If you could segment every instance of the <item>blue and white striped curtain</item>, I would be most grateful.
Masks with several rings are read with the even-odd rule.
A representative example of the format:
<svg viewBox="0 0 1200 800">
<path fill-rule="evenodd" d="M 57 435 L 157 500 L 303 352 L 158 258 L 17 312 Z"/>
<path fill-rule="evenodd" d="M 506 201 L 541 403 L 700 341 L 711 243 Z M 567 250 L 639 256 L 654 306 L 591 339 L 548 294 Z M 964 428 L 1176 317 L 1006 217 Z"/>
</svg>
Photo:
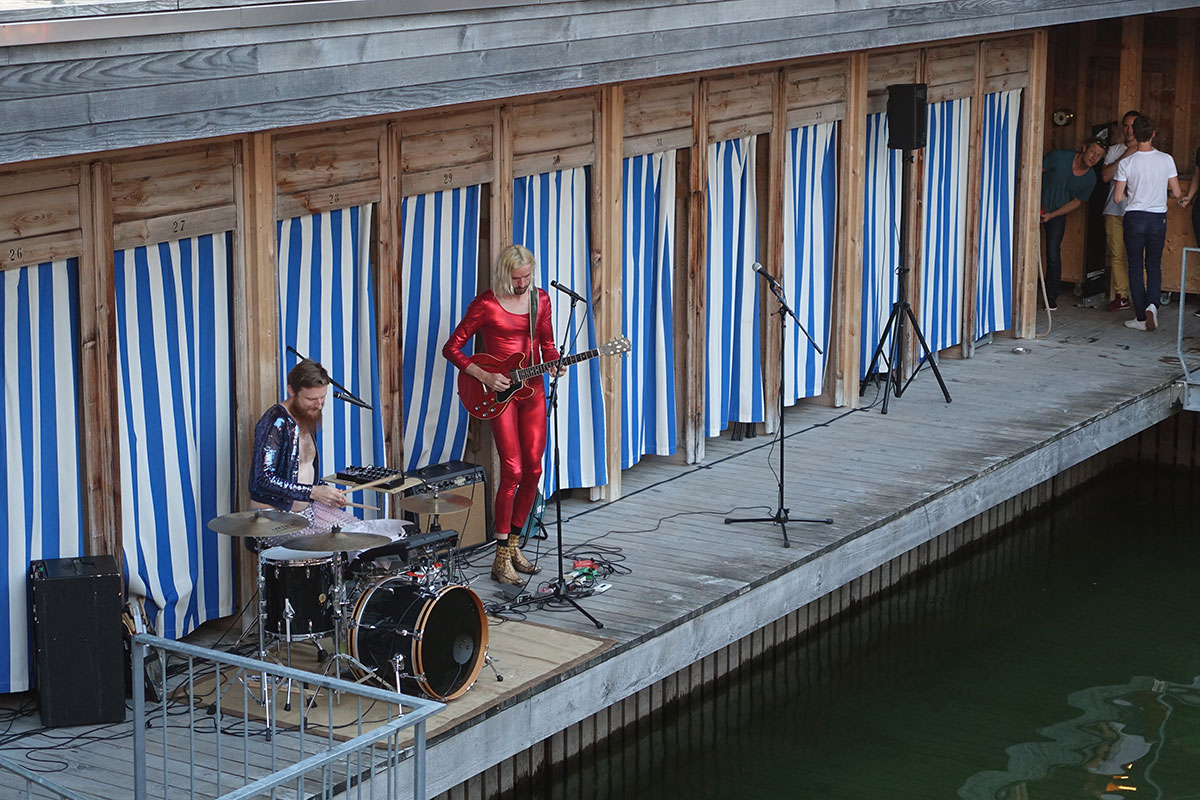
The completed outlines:
<svg viewBox="0 0 1200 800">
<path fill-rule="evenodd" d="M 0 595 L 0 620 L 6 621 L 6 634 L 0 646 L 0 694 L 30 689 L 31 650 L 27 601 L 27 571 L 32 560 L 74 557 L 83 554 L 82 509 L 78 415 L 79 334 L 78 263 L 72 259 L 0 271 L 0 329 L 3 333 L 0 362 L 3 392 L 0 396 L 0 481 L 5 491 L 5 504 L 0 516 L 0 529 L 7 563 Z"/>
<path fill-rule="evenodd" d="M 232 539 L 208 531 L 206 522 L 232 510 L 236 481 L 230 233 L 220 233 L 117 251 L 114 256 L 119 388 L 118 401 L 122 537 L 129 594 L 147 598 L 154 628 L 165 638 L 180 638 L 207 620 L 233 613 Z"/>
<path fill-rule="evenodd" d="M 1021 89 L 986 94 L 984 101 L 982 156 L 982 179 L 980 189 L 980 229 L 976 294 L 976 325 L 974 334 L 976 341 L 990 332 L 1011 328 L 1012 300 L 1014 215 L 1017 143 L 1020 117 Z"/>
<path fill-rule="evenodd" d="M 326 401 L 321 429 L 317 435 L 321 472 L 326 476 L 349 465 L 384 465 L 383 425 L 380 404 L 374 298 L 370 259 L 370 206 L 335 210 L 278 222 L 281 386 L 286 397 L 286 373 L 299 359 L 285 351 L 288 344 L 325 367 L 332 379 L 373 406 L 371 411 L 330 398 Z"/>
<path fill-rule="evenodd" d="M 622 359 L 623 427 L 622 468 L 632 467 L 645 454 L 670 455 L 676 449 L 673 319 L 672 268 L 675 251 L 676 150 L 623 159 L 623 332 L 631 339 L 632 351 Z"/>
<path fill-rule="evenodd" d="M 457 397 L 456 372 L 441 354 L 441 349 L 477 292 L 480 186 L 473 186 L 403 198 L 401 206 L 402 342 L 405 470 L 412 470 L 431 464 L 461 459 L 465 453 L 469 416 Z M 468 342 L 463 350 L 469 354 L 474 343 Z"/>
<path fill-rule="evenodd" d="M 962 337 L 963 291 L 965 274 L 968 160 L 971 106 L 970 97 L 931 104 L 927 107 L 929 137 L 925 165 L 925 192 L 920 310 L 922 329 L 932 353 L 959 343 Z"/>
<path fill-rule="evenodd" d="M 784 320 L 784 403 L 793 406 L 798 398 L 816 396 L 822 393 L 830 330 L 837 201 L 836 122 L 789 130 L 785 159 L 784 231 L 782 277 L 785 295 L 794 306 L 794 311 L 808 332 L 826 353 L 820 355 L 791 319 Z"/>
<path fill-rule="evenodd" d="M 886 113 L 876 113 L 867 117 L 863 255 L 860 355 L 860 378 L 866 377 L 873 354 L 883 335 L 883 330 L 898 294 L 898 279 L 896 271 L 900 265 L 902 151 L 887 148 L 888 126 Z M 878 370 L 885 373 L 889 366 L 881 360 Z M 891 338 L 890 334 L 884 348 L 886 354 Z"/>
<path fill-rule="evenodd" d="M 589 214 L 589 175 L 586 167 L 577 168 L 519 178 L 514 181 L 513 242 L 531 249 L 539 266 L 536 284 L 552 293 L 554 328 L 559 344 L 567 327 L 570 303 L 548 286 L 553 279 L 591 301 Z M 607 484 L 605 416 L 598 359 L 572 366 L 559 382 L 558 428 L 551 426 L 544 464 L 543 495 L 548 497 L 556 490 L 552 459 L 555 437 L 559 440 L 563 488 L 589 487 Z M 566 355 L 598 347 L 590 304 L 576 309 Z M 583 324 L 578 339 L 573 335 Z"/>
<path fill-rule="evenodd" d="M 708 436 L 718 436 L 732 422 L 757 422 L 763 420 L 763 397 L 759 329 L 758 277 L 751 267 L 758 259 L 756 177 L 756 135 L 708 144 L 708 244 L 707 265 L 705 430 Z"/>
</svg>

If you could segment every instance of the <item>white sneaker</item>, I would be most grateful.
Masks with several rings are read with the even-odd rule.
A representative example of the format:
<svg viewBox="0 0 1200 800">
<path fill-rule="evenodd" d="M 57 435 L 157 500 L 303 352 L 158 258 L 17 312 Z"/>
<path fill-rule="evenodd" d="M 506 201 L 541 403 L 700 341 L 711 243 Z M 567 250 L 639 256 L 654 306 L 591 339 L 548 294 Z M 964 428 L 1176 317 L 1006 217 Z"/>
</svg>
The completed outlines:
<svg viewBox="0 0 1200 800">
<path fill-rule="evenodd" d="M 1152 303 L 1147 306 L 1146 312 L 1145 329 L 1148 331 L 1154 331 L 1157 327 L 1157 308 L 1155 304 Z"/>
<path fill-rule="evenodd" d="M 1124 325 L 1129 328 L 1137 330 L 1146 331 L 1148 322 L 1134 319 L 1124 321 Z"/>
</svg>

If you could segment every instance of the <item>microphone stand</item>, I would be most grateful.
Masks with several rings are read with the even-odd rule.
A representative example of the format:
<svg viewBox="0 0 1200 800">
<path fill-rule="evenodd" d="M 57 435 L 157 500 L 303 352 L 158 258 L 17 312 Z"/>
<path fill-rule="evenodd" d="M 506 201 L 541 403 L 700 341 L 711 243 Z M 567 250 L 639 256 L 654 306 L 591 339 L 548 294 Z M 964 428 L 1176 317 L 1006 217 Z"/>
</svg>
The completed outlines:
<svg viewBox="0 0 1200 800">
<path fill-rule="evenodd" d="M 599 629 L 604 628 L 603 624 L 581 606 L 567 591 L 563 566 L 564 556 L 563 545 L 560 464 L 558 425 L 558 386 L 562 369 L 555 371 L 551 378 L 547 423 L 553 421 L 554 443 L 552 459 L 555 480 L 556 537 L 557 559 L 557 576 L 552 582 L 553 591 L 551 596 L 557 600 L 563 601 L 578 611 Z M 565 354 L 568 338 L 572 329 L 575 307 L 579 300 L 573 293 L 568 293 L 571 299 L 571 307 L 562 343 L 559 349 L 560 357 Z"/>
<path fill-rule="evenodd" d="M 333 395 L 334 399 L 338 399 L 367 410 L 373 410 L 374 407 L 362 400 L 352 393 L 330 376 L 330 385 L 334 388 Z M 303 355 L 290 345 L 285 349 L 302 360 L 309 360 Z"/>
<path fill-rule="evenodd" d="M 777 312 L 779 316 L 780 359 L 779 380 L 779 431 L 778 508 L 770 517 L 744 518 L 725 518 L 725 524 L 748 522 L 767 522 L 779 525 L 782 531 L 784 547 L 791 548 L 786 526 L 788 522 L 826 524 L 833 524 L 833 518 L 790 518 L 790 509 L 784 506 L 784 474 L 786 437 L 784 435 L 784 393 L 785 383 L 784 372 L 786 316 L 790 316 L 803 335 L 812 343 L 818 354 L 823 354 L 822 349 L 807 331 L 788 305 L 784 296 L 782 287 L 776 279 L 767 273 L 756 269 L 766 280 L 779 305 Z"/>
</svg>

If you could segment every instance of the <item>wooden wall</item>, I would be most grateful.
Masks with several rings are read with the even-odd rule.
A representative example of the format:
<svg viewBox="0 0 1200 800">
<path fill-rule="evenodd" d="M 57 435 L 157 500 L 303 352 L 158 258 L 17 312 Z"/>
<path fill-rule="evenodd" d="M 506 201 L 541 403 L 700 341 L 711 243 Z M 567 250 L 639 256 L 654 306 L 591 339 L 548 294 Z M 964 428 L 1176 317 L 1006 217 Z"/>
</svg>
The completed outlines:
<svg viewBox="0 0 1200 800">
<path fill-rule="evenodd" d="M 511 236 L 513 178 L 578 165 L 592 169 L 593 310 L 602 342 L 621 332 L 621 166 L 625 156 L 677 149 L 676 358 L 680 455 L 690 463 L 703 460 L 707 144 L 748 133 L 759 135 L 760 252 L 767 269 L 776 274 L 782 257 L 785 135 L 791 126 L 838 121 L 838 221 L 832 337 L 825 392 L 813 402 L 857 405 L 865 115 L 885 107 L 887 84 L 925 80 L 933 101 L 1034 84 L 1038 33 L 877 52 L 799 59 L 749 68 L 665 78 L 269 131 L 16 165 L 0 171 L 0 244 L 6 268 L 71 256 L 81 257 L 84 365 L 87 503 L 92 552 L 120 552 L 117 533 L 120 510 L 115 468 L 114 345 L 112 250 L 224 230 L 234 231 L 234 307 L 239 465 L 246 474 L 254 421 L 279 396 L 276 241 L 278 219 L 373 203 L 382 410 L 390 463 L 403 463 L 400 343 L 400 203 L 404 196 L 470 185 L 485 184 L 479 275 L 486 287 L 491 259 Z M 620 362 L 607 358 L 601 365 L 609 428 L 609 463 L 619 464 Z M 763 313 L 765 408 L 776 409 L 778 385 L 777 317 Z M 1035 213 L 1036 173 L 1026 170 L 1021 181 L 1024 214 Z M 472 432 L 477 461 L 492 462 L 486 428 Z M 620 470 L 610 468 L 610 483 L 592 494 L 612 499 L 620 495 Z M 979 152 L 977 123 L 971 152 Z M 1018 280 L 1029 269 L 1018 260 Z M 919 162 L 913 189 L 921 186 Z M 778 423 L 772 410 L 767 430 Z"/>
<path fill-rule="evenodd" d="M 1157 125 L 1155 148 L 1173 154 L 1185 194 L 1193 171 L 1196 148 L 1200 146 L 1200 58 L 1195 54 L 1200 30 L 1200 18 L 1190 13 L 1137 16 L 1095 21 L 1050 29 L 1050 94 L 1046 106 L 1047 116 L 1057 109 L 1068 109 L 1076 115 L 1070 124 L 1062 127 L 1046 124 L 1046 149 L 1076 149 L 1096 127 L 1121 118 L 1127 110 L 1137 110 L 1153 118 Z M 1063 280 L 1080 283 L 1085 272 L 1104 264 L 1103 235 L 1090 236 L 1089 227 L 1103 223 L 1080 210 L 1070 217 L 1064 244 Z M 1168 234 L 1163 256 L 1163 291 L 1180 291 L 1179 269 L 1183 247 L 1196 247 L 1189 210 L 1181 209 L 1173 201 L 1168 204 Z M 1192 261 L 1188 291 L 1200 292 L 1200 263 Z M 1101 244 L 1088 246 L 1088 240 Z"/>
<path fill-rule="evenodd" d="M 1128 8 L 1121 3 L 1060 0 L 1050 5 L 1017 0 L 948 3 L 863 0 L 850 4 L 733 0 L 678 1 L 529 0 L 381 3 L 376 0 L 263 4 L 261 0 L 183 0 L 169 3 L 135 0 L 127 3 L 1 4 L 0 30 L 0 164 L 313 124 L 339 124 L 342 120 L 508 98 L 524 94 L 583 90 L 587 87 L 899 46 L 912 47 L 931 40 L 996 35 L 1125 14 Z M 1155 10 L 1190 8 L 1196 0 L 1155 0 Z"/>
</svg>

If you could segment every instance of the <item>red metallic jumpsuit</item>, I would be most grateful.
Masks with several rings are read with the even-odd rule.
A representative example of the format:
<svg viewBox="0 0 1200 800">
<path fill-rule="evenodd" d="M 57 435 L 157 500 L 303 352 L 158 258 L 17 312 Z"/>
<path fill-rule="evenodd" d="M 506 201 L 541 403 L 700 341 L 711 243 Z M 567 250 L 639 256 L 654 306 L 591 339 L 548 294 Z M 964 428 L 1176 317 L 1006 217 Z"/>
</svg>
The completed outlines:
<svg viewBox="0 0 1200 800">
<path fill-rule="evenodd" d="M 529 397 L 513 399 L 503 413 L 491 420 L 492 430 L 500 460 L 500 478 L 494 505 L 495 537 L 499 539 L 524 526 L 539 487 L 547 433 L 545 387 L 540 375 L 527 383 L 535 390 Z M 503 359 L 518 352 L 526 354 L 522 366 L 534 363 L 528 313 L 513 314 L 502 307 L 492 291 L 487 290 L 476 297 L 443 348 L 443 354 L 458 370 L 465 370 L 470 361 L 461 348 L 478 332 L 482 341 L 478 350 Z M 559 356 L 554 341 L 550 300 L 545 291 L 537 289 L 538 307 L 535 336 L 540 352 L 537 362 L 557 360 Z"/>
</svg>

